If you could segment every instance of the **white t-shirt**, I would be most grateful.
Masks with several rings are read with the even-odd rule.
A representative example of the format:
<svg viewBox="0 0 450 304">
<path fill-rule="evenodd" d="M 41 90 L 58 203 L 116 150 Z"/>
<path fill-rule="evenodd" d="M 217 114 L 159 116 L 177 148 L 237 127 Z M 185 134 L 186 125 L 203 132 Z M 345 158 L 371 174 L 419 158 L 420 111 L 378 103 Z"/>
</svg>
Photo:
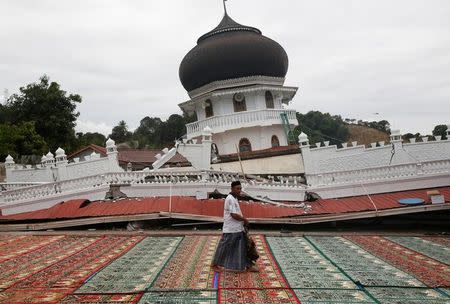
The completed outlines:
<svg viewBox="0 0 450 304">
<path fill-rule="evenodd" d="M 244 231 L 244 226 L 242 221 L 238 221 L 233 218 L 232 219 L 231 213 L 242 215 L 238 200 L 232 195 L 230 193 L 225 200 L 224 207 L 224 216 L 223 233 L 236 233 Z"/>
</svg>

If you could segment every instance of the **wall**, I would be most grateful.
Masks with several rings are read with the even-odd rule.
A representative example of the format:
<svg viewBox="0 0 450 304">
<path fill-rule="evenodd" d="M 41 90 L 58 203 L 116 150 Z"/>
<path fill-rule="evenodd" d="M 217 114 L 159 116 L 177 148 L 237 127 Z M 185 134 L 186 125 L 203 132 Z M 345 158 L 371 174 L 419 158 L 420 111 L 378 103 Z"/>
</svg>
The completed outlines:
<svg viewBox="0 0 450 304">
<path fill-rule="evenodd" d="M 318 186 L 345 185 L 378 182 L 384 180 L 396 181 L 427 175 L 431 176 L 450 173 L 450 140 L 440 140 L 428 142 L 404 143 L 395 139 L 391 144 L 385 146 L 369 148 L 362 146 L 355 146 L 338 149 L 334 146 L 312 148 L 308 145 L 303 145 L 301 149 L 305 168 L 305 172 L 308 184 L 312 186 Z"/>
<path fill-rule="evenodd" d="M 243 160 L 242 165 L 246 174 L 262 175 L 271 174 L 282 175 L 286 174 L 291 175 L 298 175 L 304 173 L 303 161 L 300 153 L 296 154 L 285 155 L 254 159 Z M 241 167 L 239 161 L 234 162 L 220 163 L 211 165 L 213 170 L 229 172 L 241 172 Z"/>
<path fill-rule="evenodd" d="M 236 147 L 239 143 L 240 139 L 245 138 L 249 139 L 252 146 L 252 150 L 261 150 L 271 148 L 271 139 L 274 134 L 278 137 L 281 146 L 287 146 L 287 140 L 282 124 L 276 125 L 260 127 L 242 128 L 232 130 L 217 134 L 213 134 L 213 141 L 217 146 L 220 154 L 225 155 L 237 153 Z"/>
<path fill-rule="evenodd" d="M 323 147 L 308 149 L 310 148 L 303 148 L 304 161 L 307 168 L 307 174 L 317 173 L 315 174 L 323 173 L 365 169 L 384 166 L 423 162 L 438 160 L 450 159 L 450 140 L 443 140 L 439 141 L 412 143 L 408 143 L 394 142 L 383 147 L 367 148 L 363 146 L 350 147 L 338 149 L 334 146 Z"/>
</svg>

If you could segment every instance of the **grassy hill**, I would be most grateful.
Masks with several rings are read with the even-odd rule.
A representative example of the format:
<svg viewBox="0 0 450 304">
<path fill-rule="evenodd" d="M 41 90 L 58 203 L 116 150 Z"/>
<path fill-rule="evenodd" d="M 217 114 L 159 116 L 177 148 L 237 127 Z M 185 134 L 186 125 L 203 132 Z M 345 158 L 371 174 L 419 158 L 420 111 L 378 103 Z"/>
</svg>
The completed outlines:
<svg viewBox="0 0 450 304">
<path fill-rule="evenodd" d="M 389 135 L 379 130 L 371 128 L 364 126 L 349 124 L 348 127 L 350 134 L 348 142 L 356 141 L 362 145 L 370 146 L 370 143 L 381 141 L 389 142 Z"/>
</svg>

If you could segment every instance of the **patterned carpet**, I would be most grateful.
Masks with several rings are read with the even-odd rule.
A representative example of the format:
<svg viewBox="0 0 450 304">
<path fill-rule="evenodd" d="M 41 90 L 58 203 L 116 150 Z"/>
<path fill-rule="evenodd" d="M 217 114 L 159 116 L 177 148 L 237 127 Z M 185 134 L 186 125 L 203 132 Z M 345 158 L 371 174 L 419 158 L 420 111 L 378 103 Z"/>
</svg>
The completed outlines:
<svg viewBox="0 0 450 304">
<path fill-rule="evenodd" d="M 333 304 L 341 303 L 432 304 L 450 304 L 450 240 L 445 237 L 382 237 L 378 236 L 306 237 L 266 237 L 262 235 L 253 235 L 260 257 L 258 261 L 259 273 L 236 273 L 230 272 L 214 273 L 209 266 L 221 235 L 198 236 L 156 237 L 107 235 L 103 236 L 16 236 L 0 235 L 0 303 L 98 303 L 113 304 L 156 303 L 173 304 L 244 303 L 267 304 L 272 303 Z"/>
<path fill-rule="evenodd" d="M 435 287 L 446 286 L 450 286 L 450 266 L 433 259 L 428 256 L 399 245 L 385 238 L 376 236 L 369 237 L 357 236 L 347 237 L 347 238 L 367 250 L 374 253 L 376 256 L 401 269 L 412 274 L 428 286 Z M 429 250 L 425 250 L 424 246 L 414 238 L 403 238 L 397 240 L 402 243 L 408 244 L 412 247 L 416 247 L 420 248 L 422 252 L 428 251 L 435 256 L 439 255 L 433 244 L 428 245 Z M 450 260 L 441 259 L 450 263 Z M 441 249 L 441 250 L 445 254 L 445 250 Z M 445 256 L 442 253 L 440 256 Z"/>
</svg>

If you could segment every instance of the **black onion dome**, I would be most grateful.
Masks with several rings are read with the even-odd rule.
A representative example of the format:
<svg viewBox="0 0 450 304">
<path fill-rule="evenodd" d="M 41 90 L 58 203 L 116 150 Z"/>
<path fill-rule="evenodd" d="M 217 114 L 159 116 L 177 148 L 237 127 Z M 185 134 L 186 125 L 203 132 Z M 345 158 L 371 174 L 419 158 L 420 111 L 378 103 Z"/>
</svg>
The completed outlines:
<svg viewBox="0 0 450 304">
<path fill-rule="evenodd" d="M 261 31 L 257 28 L 240 25 L 225 14 L 224 18 L 216 28 L 200 37 L 197 42 L 197 46 L 192 49 L 184 58 L 180 65 L 179 72 L 180 79 L 185 89 L 189 92 L 193 90 L 215 81 L 225 80 L 253 76 L 285 77 L 288 69 L 288 57 L 283 47 L 273 40 L 262 35 Z"/>
</svg>

